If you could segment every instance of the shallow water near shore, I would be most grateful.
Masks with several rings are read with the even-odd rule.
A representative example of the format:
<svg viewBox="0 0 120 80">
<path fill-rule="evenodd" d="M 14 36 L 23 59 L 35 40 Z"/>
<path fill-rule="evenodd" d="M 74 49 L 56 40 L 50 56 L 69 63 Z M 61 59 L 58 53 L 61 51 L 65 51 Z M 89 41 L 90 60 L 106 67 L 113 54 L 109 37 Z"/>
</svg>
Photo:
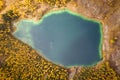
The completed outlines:
<svg viewBox="0 0 120 80">
<path fill-rule="evenodd" d="M 67 11 L 63 11 L 65 12 L 55 13 L 54 15 L 54 13 L 48 16 L 44 17 L 43 18 L 40 23 L 35 24 L 35 23 L 31 21 L 25 20 L 20 21 L 17 26 L 17 29 L 13 35 L 17 38 L 26 43 L 32 47 L 45 57 L 47 59 L 51 61 L 56 64 L 60 64 L 64 66 L 73 66 L 80 65 L 87 66 L 94 64 L 98 62 L 102 59 L 101 56 L 101 40 L 102 36 L 100 23 L 90 20 L 84 19 L 82 17 L 75 15 L 72 14 Z"/>
</svg>

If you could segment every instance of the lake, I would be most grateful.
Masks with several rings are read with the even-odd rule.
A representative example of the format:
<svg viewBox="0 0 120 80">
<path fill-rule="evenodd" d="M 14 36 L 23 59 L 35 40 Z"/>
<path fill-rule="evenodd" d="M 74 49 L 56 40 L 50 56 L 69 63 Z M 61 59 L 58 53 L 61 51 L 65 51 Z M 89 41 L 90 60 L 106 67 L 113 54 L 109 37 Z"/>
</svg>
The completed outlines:
<svg viewBox="0 0 120 80">
<path fill-rule="evenodd" d="M 66 10 L 66 11 L 57 12 L 57 11 L 52 13 L 52 12 L 47 14 L 37 23 L 33 22 L 35 21 L 25 20 L 21 20 L 17 25 L 17 29 L 14 33 L 13 35 L 17 38 L 26 43 L 32 47 L 47 59 L 56 64 L 59 64 L 65 66 L 80 66 L 78 65 L 89 66 L 95 64 L 101 60 L 102 59 L 101 54 L 101 45 L 102 31 L 100 23 L 83 17 Z"/>
</svg>

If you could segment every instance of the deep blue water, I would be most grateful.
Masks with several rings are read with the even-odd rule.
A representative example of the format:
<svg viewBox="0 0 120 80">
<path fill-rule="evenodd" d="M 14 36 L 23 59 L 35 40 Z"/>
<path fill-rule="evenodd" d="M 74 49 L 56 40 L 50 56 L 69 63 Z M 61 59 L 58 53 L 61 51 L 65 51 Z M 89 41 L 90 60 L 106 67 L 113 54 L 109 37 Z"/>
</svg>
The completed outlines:
<svg viewBox="0 0 120 80">
<path fill-rule="evenodd" d="M 100 29 L 101 31 L 100 25 L 99 23 L 86 20 L 82 19 L 82 18 L 71 14 L 67 12 L 63 12 L 63 13 L 54 14 L 47 17 L 43 19 L 42 23 L 36 24 L 31 23 L 33 22 L 28 22 L 27 20 L 21 21 L 20 22 L 17 27 L 17 31 L 14 34 L 14 36 L 31 46 L 39 52 L 42 52 L 42 56 L 43 55 L 48 59 L 54 63 L 59 64 L 61 64 L 65 66 L 84 65 L 92 65 L 92 64 L 101 60 L 100 55 L 100 46 L 101 36 Z"/>
</svg>

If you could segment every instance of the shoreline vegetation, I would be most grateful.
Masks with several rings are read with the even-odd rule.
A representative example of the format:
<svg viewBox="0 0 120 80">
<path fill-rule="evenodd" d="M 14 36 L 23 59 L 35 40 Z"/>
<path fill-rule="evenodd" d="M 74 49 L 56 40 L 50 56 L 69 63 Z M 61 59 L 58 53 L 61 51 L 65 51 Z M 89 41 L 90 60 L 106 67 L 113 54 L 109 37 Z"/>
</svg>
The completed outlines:
<svg viewBox="0 0 120 80">
<path fill-rule="evenodd" d="M 100 26 L 103 39 L 100 44 L 101 44 L 102 48 L 101 53 L 102 53 L 103 61 L 102 61 L 96 65 L 91 67 L 76 67 L 66 68 L 52 63 L 46 60 L 39 55 L 38 54 L 36 51 L 26 44 L 15 38 L 12 34 L 15 30 L 14 26 L 15 22 L 26 19 L 39 20 L 42 16 L 48 12 L 53 11 L 54 5 L 58 8 L 55 10 L 59 10 L 64 6 L 71 10 L 72 11 L 78 14 L 79 13 L 80 15 L 80 11 L 77 12 L 77 11 L 72 8 L 76 7 L 74 8 L 81 8 L 81 11 L 84 10 L 84 6 L 83 9 L 78 5 L 79 3 L 72 0 L 62 0 L 62 2 L 60 2 L 57 0 L 55 0 L 59 2 L 51 2 L 51 0 L 44 0 L 47 2 L 43 2 L 43 0 L 33 0 L 33 2 L 32 2 L 29 0 L 19 1 L 16 0 L 13 5 L 5 6 L 5 10 L 1 11 L 2 14 L 0 15 L 2 16 L 0 20 L 1 21 L 0 26 L 0 79 L 4 79 L 23 80 L 29 80 L 27 79 L 36 80 L 86 80 L 90 79 L 99 80 L 97 79 L 106 80 L 120 80 L 120 77 L 112 67 L 111 69 L 111 65 L 109 61 L 109 58 L 107 58 L 107 55 L 111 55 L 104 52 L 103 51 L 103 46 L 105 39 L 104 37 L 105 31 L 103 24 L 106 22 L 102 22 L 108 18 L 106 16 L 105 19 L 102 20 L 97 18 L 91 17 L 90 20 L 92 19 L 100 21 L 102 23 L 100 23 L 103 27 Z M 111 1 L 110 7 L 111 6 L 114 6 Z M 36 17 L 38 18 L 34 18 L 34 15 L 38 16 Z M 36 15 L 39 13 L 41 13 L 41 15 Z M 84 15 L 85 13 L 81 14 Z M 106 39 L 109 40 L 109 39 L 110 38 Z M 71 5 L 72 7 L 69 6 Z M 53 7 L 52 9 L 50 8 Z M 90 15 L 85 15 L 88 16 Z M 42 5 L 42 9 L 41 7 Z"/>
</svg>

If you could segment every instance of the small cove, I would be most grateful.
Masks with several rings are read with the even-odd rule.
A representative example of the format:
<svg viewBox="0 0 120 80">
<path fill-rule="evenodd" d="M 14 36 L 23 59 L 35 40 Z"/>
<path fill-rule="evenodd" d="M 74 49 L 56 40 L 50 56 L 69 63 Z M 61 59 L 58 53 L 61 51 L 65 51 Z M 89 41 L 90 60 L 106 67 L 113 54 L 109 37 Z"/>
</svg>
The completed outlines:
<svg viewBox="0 0 120 80">
<path fill-rule="evenodd" d="M 60 64 L 66 66 L 74 66 L 83 65 L 85 66 L 94 64 L 98 62 L 102 59 L 101 54 L 101 42 L 102 34 L 101 27 L 100 23 L 90 20 L 85 19 L 82 17 L 72 14 L 73 13 L 66 10 L 58 13 L 51 13 L 50 15 L 43 17 L 43 19 L 38 23 L 34 23 L 33 21 L 23 20 L 18 23 L 16 32 L 13 35 L 17 38 L 26 43 L 32 47 L 40 53 L 47 59 L 51 61 L 56 64 Z"/>
</svg>

